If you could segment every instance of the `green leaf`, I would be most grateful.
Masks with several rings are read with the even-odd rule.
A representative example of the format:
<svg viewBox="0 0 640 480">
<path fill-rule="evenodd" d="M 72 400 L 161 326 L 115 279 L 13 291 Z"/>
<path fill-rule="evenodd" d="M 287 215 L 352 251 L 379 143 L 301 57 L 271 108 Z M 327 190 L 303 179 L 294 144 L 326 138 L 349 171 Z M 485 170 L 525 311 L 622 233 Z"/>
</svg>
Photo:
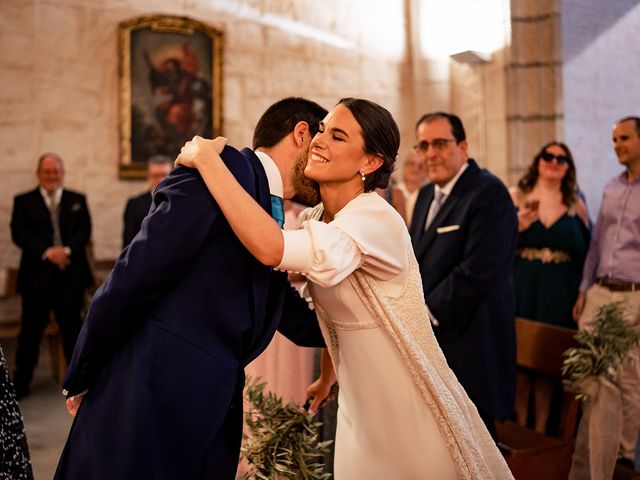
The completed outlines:
<svg viewBox="0 0 640 480">
<path fill-rule="evenodd" d="M 580 382 L 586 378 L 603 376 L 615 380 L 622 364 L 627 361 L 630 350 L 640 343 L 640 328 L 624 318 L 628 315 L 628 304 L 624 301 L 618 301 L 603 305 L 598 309 L 594 318 L 592 331 L 579 331 L 575 336 L 576 342 L 581 346 L 568 349 L 564 354 L 562 372 L 572 388 L 579 392 L 576 397 L 580 399 L 587 399 L 586 394 L 580 390 Z"/>
<path fill-rule="evenodd" d="M 245 388 L 245 396 L 250 406 L 245 415 L 247 430 L 244 435 L 245 442 L 241 450 L 249 465 L 249 471 L 245 476 L 245 480 L 272 479 L 313 480 L 331 479 L 331 474 L 324 472 L 324 465 L 321 460 L 327 452 L 332 441 L 318 442 L 318 429 L 321 423 L 316 421 L 299 406 L 292 402 L 285 404 L 281 398 L 271 392 L 264 394 L 265 383 L 248 376 Z"/>
</svg>

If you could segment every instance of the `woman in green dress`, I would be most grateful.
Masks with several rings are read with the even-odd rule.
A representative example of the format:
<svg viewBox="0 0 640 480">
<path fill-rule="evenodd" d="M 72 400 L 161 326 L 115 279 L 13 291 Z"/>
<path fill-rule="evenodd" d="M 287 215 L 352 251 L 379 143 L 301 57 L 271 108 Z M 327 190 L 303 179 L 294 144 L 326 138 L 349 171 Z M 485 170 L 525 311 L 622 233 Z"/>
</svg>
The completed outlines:
<svg viewBox="0 0 640 480">
<path fill-rule="evenodd" d="M 572 308 L 577 296 L 584 260 L 588 249 L 589 237 L 589 220 L 586 205 L 578 194 L 575 165 L 569 148 L 561 142 L 553 141 L 544 145 L 535 157 L 527 172 L 511 192 L 513 200 L 518 210 L 519 230 L 518 247 L 513 269 L 517 316 L 575 330 L 575 324 L 572 317 Z M 544 432 L 549 413 L 551 388 L 536 384 L 535 389 L 536 418 L 535 427 L 537 431 Z M 526 406 L 516 405 L 517 417 L 523 424 L 526 420 Z M 528 390 L 530 386 L 525 376 L 519 375 L 519 388 Z"/>
</svg>

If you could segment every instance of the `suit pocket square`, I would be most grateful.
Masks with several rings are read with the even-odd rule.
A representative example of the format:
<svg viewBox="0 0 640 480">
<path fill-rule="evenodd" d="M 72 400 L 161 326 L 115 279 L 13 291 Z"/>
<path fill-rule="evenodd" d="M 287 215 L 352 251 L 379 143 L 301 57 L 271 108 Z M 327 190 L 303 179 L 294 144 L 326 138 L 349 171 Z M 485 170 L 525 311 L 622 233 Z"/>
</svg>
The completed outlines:
<svg viewBox="0 0 640 480">
<path fill-rule="evenodd" d="M 79 211 L 82 207 L 80 203 L 76 203 L 71 206 L 71 211 L 74 212 Z"/>
<path fill-rule="evenodd" d="M 450 226 L 445 226 L 437 228 L 436 230 L 437 234 L 441 234 L 450 232 L 455 231 L 460 229 L 460 225 L 448 225 Z"/>
</svg>

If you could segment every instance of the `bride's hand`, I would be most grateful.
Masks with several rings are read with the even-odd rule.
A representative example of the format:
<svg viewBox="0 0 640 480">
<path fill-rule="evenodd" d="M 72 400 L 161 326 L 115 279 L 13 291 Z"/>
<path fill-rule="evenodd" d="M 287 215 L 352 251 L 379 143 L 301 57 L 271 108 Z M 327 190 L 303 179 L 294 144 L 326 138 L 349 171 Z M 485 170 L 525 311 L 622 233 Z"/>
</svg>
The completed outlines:
<svg viewBox="0 0 640 480">
<path fill-rule="evenodd" d="M 206 139 L 199 136 L 194 136 L 193 139 L 185 143 L 175 161 L 175 166 L 182 165 L 191 168 L 197 168 L 199 162 L 203 162 L 210 158 L 216 159 L 220 158 L 220 154 L 226 145 L 227 141 L 226 137 L 218 137 L 212 140 Z"/>
<path fill-rule="evenodd" d="M 331 393 L 331 389 L 333 385 L 332 382 L 326 380 L 320 377 L 310 385 L 307 389 L 306 395 L 309 403 L 308 412 L 310 415 L 314 415 L 320 407 L 324 406 L 328 401 L 332 399 Z"/>
</svg>

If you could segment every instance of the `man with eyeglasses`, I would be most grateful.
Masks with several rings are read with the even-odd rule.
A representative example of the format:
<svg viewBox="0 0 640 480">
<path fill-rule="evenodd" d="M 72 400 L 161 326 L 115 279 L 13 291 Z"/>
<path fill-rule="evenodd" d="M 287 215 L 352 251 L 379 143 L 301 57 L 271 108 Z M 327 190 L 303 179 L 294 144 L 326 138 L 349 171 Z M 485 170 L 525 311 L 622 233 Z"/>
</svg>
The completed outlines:
<svg viewBox="0 0 640 480">
<path fill-rule="evenodd" d="M 640 320 L 640 233 L 640 117 L 626 117 L 615 123 L 612 136 L 614 147 L 619 163 L 625 167 L 625 171 L 617 175 L 606 184 L 599 213 L 584 266 L 580 292 L 574 306 L 573 315 L 581 330 L 589 329 L 597 310 L 601 305 L 625 298 L 629 304 L 626 320 L 638 324 Z M 640 347 L 636 346 L 629 356 L 636 359 L 622 364 L 617 380 L 621 395 L 623 420 L 618 462 L 632 468 L 640 429 Z"/>
<path fill-rule="evenodd" d="M 425 114 L 417 123 L 415 150 L 425 166 L 431 183 L 421 189 L 415 207 L 410 229 L 414 250 L 420 267 L 426 304 L 432 321 L 434 332 L 449 364 L 477 408 L 490 433 L 495 437 L 495 421 L 507 418 L 513 412 L 515 393 L 515 304 L 511 271 L 517 236 L 517 216 L 507 189 L 501 181 L 468 157 L 468 146 L 462 121 L 453 114 L 442 112 Z"/>
</svg>

